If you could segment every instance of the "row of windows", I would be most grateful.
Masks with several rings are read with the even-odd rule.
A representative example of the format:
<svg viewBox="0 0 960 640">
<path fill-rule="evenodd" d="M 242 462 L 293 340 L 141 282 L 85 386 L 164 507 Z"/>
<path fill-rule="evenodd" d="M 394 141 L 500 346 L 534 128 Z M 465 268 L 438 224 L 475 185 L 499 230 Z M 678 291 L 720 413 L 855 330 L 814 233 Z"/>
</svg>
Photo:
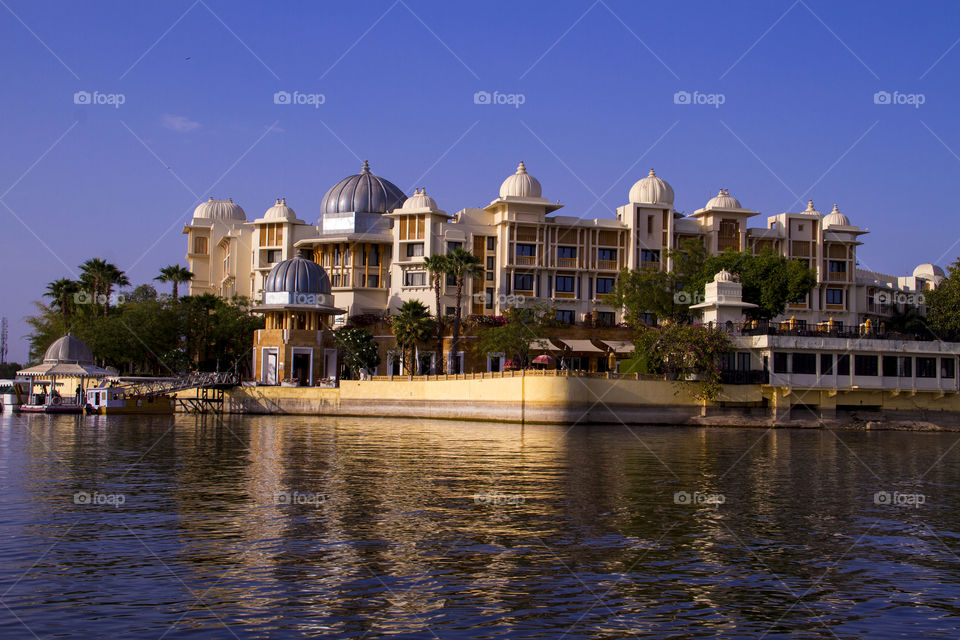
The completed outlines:
<svg viewBox="0 0 960 640">
<path fill-rule="evenodd" d="M 885 356 L 855 354 L 853 358 L 853 366 L 854 376 L 877 376 L 881 374 L 880 364 L 882 363 L 882 377 L 893 377 L 912 378 L 915 362 L 916 378 L 937 378 L 937 357 Z M 785 373 L 817 375 L 817 353 L 796 353 L 774 352 L 773 357 L 773 365 L 774 373 Z M 819 355 L 819 375 L 849 375 L 851 362 L 850 354 L 837 354 L 824 353 Z M 954 357 L 941 357 L 939 361 L 941 378 L 950 379 L 955 378 L 956 362 Z"/>
<path fill-rule="evenodd" d="M 515 273 L 513 285 L 514 290 L 527 292 L 534 291 L 534 274 Z M 565 293 L 571 293 L 575 292 L 576 277 L 570 276 L 557 276 L 555 280 L 555 291 Z M 612 292 L 615 282 L 615 278 L 597 278 L 596 282 L 597 294 L 608 294 Z"/>
<path fill-rule="evenodd" d="M 533 257 L 537 255 L 537 244 L 517 243 L 515 246 L 515 256 Z M 578 255 L 578 251 L 577 247 L 571 246 L 557 246 L 557 258 L 575 259 Z M 617 249 L 604 248 L 597 249 L 597 260 L 613 261 L 617 261 Z M 650 254 L 655 254 L 655 260 L 659 262 L 659 251 L 651 251 L 643 250 Z"/>
</svg>

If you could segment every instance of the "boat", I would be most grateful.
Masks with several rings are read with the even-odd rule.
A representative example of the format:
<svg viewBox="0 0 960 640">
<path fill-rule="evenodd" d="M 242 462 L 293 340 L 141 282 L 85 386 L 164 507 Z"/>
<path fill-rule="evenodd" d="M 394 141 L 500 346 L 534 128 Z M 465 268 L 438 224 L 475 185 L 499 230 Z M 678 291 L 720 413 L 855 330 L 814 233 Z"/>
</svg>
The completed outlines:
<svg viewBox="0 0 960 640">
<path fill-rule="evenodd" d="M 117 386 L 113 383 L 105 383 L 100 386 L 87 389 L 85 398 L 87 412 L 105 415 L 128 414 L 154 415 L 174 414 L 176 399 L 171 395 L 163 393 L 149 394 L 130 393 L 129 389 L 122 386 Z"/>
<path fill-rule="evenodd" d="M 30 386 L 28 393 L 18 396 L 27 398 L 14 407 L 15 411 L 23 413 L 72 414 L 81 414 L 84 410 L 83 405 L 79 404 L 75 398 L 64 398 L 55 390 L 55 380 L 25 380 L 24 382 Z M 15 394 L 19 389 L 19 385 L 14 385 Z"/>
</svg>

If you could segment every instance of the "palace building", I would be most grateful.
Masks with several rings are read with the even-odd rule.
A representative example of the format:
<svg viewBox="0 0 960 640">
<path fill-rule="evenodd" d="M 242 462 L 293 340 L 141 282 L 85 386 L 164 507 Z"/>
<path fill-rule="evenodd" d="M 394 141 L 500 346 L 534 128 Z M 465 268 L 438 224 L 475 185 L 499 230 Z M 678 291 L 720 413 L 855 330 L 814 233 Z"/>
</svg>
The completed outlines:
<svg viewBox="0 0 960 640">
<path fill-rule="evenodd" d="M 923 302 L 917 294 L 936 287 L 945 272 L 932 264 L 920 264 L 910 276 L 894 276 L 858 269 L 857 251 L 867 230 L 854 224 L 836 205 L 824 216 L 810 201 L 805 210 L 767 216 L 765 226 L 747 226 L 760 213 L 743 206 L 728 190 L 722 190 L 687 217 L 674 209 L 674 189 L 652 170 L 630 188 L 627 203 L 616 208 L 615 217 L 588 219 L 558 213 L 564 206 L 543 196 L 541 184 L 522 163 L 501 182 L 498 195 L 485 206 L 448 213 L 422 188 L 408 196 L 390 181 L 374 174 L 365 161 L 360 173 L 342 179 L 327 190 L 319 210 L 301 219 L 282 198 L 252 221 L 236 202 L 212 199 L 199 205 L 183 231 L 187 236 L 187 262 L 195 276 L 190 285 L 190 294 L 243 295 L 260 302 L 270 290 L 269 275 L 277 265 L 303 252 L 321 267 L 329 281 L 329 297 L 321 313 L 337 326 L 353 315 L 394 313 L 405 300 L 417 299 L 433 311 L 436 304 L 424 258 L 459 247 L 471 252 L 483 262 L 484 274 L 468 283 L 463 314 L 500 315 L 517 301 L 540 302 L 555 310 L 558 320 L 571 324 L 616 325 L 622 312 L 604 302 L 622 268 L 671 269 L 668 251 L 688 239 L 698 240 L 711 252 L 771 249 L 784 256 L 802 260 L 815 270 L 818 283 L 805 298 L 789 305 L 782 319 L 800 326 L 856 327 L 869 320 L 876 325 L 905 303 Z M 441 300 L 445 313 L 453 314 L 454 288 L 448 281 Z M 323 373 L 311 363 L 311 377 Z"/>
</svg>

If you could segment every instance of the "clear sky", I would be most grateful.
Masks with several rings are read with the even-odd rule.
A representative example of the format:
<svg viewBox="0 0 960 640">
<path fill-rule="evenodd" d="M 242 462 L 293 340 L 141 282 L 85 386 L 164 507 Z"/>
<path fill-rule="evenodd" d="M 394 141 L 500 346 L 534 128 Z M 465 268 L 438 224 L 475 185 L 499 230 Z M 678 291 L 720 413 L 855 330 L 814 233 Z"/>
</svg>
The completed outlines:
<svg viewBox="0 0 960 640">
<path fill-rule="evenodd" d="M 565 204 L 562 215 L 612 217 L 633 183 L 652 167 L 676 189 L 676 209 L 690 214 L 723 187 L 761 215 L 804 209 L 808 198 L 825 214 L 836 201 L 853 223 L 871 230 L 859 252 L 861 268 L 906 275 L 921 261 L 946 265 L 960 255 L 957 180 L 959 175 L 960 7 L 956 2 L 832 2 L 817 0 L 642 2 L 615 0 L 564 2 L 371 0 L 366 2 L 251 2 L 216 0 L 62 2 L 0 0 L 0 57 L 4 71 L 0 101 L 0 313 L 10 319 L 11 361 L 26 359 L 25 322 L 49 281 L 76 276 L 76 266 L 89 257 L 102 256 L 124 269 L 135 284 L 151 281 L 161 266 L 186 260 L 182 228 L 195 206 L 207 197 L 234 198 L 253 220 L 282 195 L 303 220 L 314 221 L 325 190 L 369 160 L 374 171 L 409 192 L 422 185 L 447 212 L 487 204 L 521 159 L 542 184 L 545 197 Z M 276 92 L 287 91 L 295 104 L 275 103 Z"/>
</svg>

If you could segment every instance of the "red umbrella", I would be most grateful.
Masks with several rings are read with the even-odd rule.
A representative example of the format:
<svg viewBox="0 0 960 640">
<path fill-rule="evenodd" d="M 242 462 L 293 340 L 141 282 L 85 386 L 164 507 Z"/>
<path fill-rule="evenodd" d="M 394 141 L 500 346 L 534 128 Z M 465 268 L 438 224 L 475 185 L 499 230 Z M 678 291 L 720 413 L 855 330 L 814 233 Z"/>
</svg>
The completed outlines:
<svg viewBox="0 0 960 640">
<path fill-rule="evenodd" d="M 538 356 L 531 361 L 535 364 L 546 365 L 550 365 L 555 364 L 555 359 L 548 355 L 544 354 Z"/>
</svg>

